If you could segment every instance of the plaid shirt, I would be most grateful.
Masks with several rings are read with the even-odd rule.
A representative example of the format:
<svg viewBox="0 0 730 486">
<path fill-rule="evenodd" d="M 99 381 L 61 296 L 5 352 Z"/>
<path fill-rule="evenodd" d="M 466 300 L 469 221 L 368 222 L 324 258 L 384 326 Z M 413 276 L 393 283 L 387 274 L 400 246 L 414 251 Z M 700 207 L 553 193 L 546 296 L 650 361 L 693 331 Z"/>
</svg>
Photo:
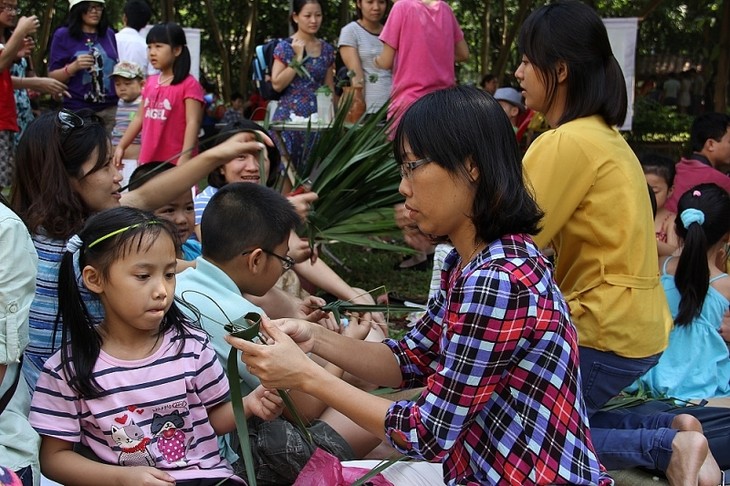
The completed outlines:
<svg viewBox="0 0 730 486">
<path fill-rule="evenodd" d="M 404 450 L 389 439 L 392 445 L 409 457 L 442 462 L 445 482 L 449 484 L 610 484 L 610 478 L 604 478 L 592 445 L 580 387 L 577 336 L 564 300 L 552 277 L 551 271 L 528 235 L 508 235 L 491 243 L 460 272 L 458 266 L 461 261 L 455 250 L 446 258 L 441 275 L 441 289 L 430 299 L 427 313 L 403 339 L 386 341 L 400 365 L 405 387 L 426 386 L 424 392 L 414 402 L 400 401 L 390 407 L 385 420 L 386 437 L 398 436 L 408 445 Z"/>
</svg>

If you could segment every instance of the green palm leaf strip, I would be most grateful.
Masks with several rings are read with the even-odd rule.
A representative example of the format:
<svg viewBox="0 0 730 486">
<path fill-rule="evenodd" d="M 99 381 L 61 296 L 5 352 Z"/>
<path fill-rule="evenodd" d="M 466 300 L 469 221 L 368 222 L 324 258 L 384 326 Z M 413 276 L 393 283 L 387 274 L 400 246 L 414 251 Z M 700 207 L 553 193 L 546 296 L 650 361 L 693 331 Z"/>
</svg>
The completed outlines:
<svg viewBox="0 0 730 486">
<path fill-rule="evenodd" d="M 242 326 L 232 322 L 224 327 L 233 337 L 239 337 L 253 343 L 256 339 L 261 344 L 266 344 L 266 338 L 260 332 L 261 315 L 252 312 L 246 314 L 243 319 L 247 326 Z M 291 398 L 286 390 L 277 390 L 277 392 L 282 399 L 286 408 L 300 432 L 311 446 L 315 446 L 314 440 Z M 237 349 L 232 347 L 231 351 L 228 358 L 229 372 L 231 364 L 231 356 L 233 356 L 233 363 L 236 367 L 236 377 L 237 375 Z M 236 381 L 239 387 L 241 384 Z"/>
<path fill-rule="evenodd" d="M 223 309 L 207 294 L 193 290 L 187 290 L 182 293 L 180 301 L 198 316 L 203 316 L 212 321 L 223 325 L 224 329 L 233 336 L 251 342 L 266 344 L 266 338 L 260 333 L 260 324 L 261 318 L 259 314 L 251 312 L 234 321 L 230 319 Z M 227 358 L 226 368 L 236 429 L 239 440 L 249 486 L 257 486 L 254 463 L 249 440 L 249 435 L 238 370 L 238 350 L 232 346 Z M 294 423 L 302 435 L 312 447 L 317 446 L 288 393 L 284 390 L 277 391 Z M 225 318 L 227 322 L 223 323 L 211 317 L 200 312 L 198 308 L 184 298 L 186 293 L 193 293 L 206 298 L 214 304 Z"/>
</svg>

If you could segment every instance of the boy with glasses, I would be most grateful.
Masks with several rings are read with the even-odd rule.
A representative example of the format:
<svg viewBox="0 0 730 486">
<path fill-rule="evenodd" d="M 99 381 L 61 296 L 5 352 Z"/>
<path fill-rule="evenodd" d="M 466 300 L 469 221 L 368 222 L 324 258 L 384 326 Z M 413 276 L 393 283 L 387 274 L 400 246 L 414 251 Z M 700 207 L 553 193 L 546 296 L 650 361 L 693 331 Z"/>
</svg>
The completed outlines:
<svg viewBox="0 0 730 486">
<path fill-rule="evenodd" d="M 180 308 L 191 318 L 196 319 L 207 333 L 221 363 L 226 364 L 230 346 L 224 339 L 227 334 L 223 326 L 230 321 L 239 322 L 249 311 L 263 315 L 264 311 L 244 298 L 244 294 L 261 296 L 273 287 L 282 273 L 290 269 L 294 262 L 287 254 L 289 234 L 301 221 L 286 197 L 269 188 L 251 183 L 232 183 L 225 186 L 213 195 L 204 211 L 201 223 L 202 235 L 202 256 L 196 260 L 196 266 L 178 274 L 175 295 L 189 305 Z M 314 450 L 291 423 L 282 418 L 266 422 L 249 421 L 249 431 L 256 464 L 257 480 L 264 484 L 291 484 Z M 298 411 L 310 425 L 308 429 L 317 445 L 343 460 L 362 457 L 380 443 L 378 439 L 311 397 L 299 394 L 294 399 Z M 261 383 L 242 365 L 239 355 L 238 370 L 243 395 L 252 392 Z M 236 458 L 236 446 L 220 439 L 221 453 L 234 464 Z M 322 311 L 310 309 L 309 320 L 316 321 L 324 315 Z M 359 332 L 347 326 L 342 334 Z M 332 425 L 316 419 L 327 416 Z M 342 376 L 342 370 L 332 368 L 331 372 Z"/>
</svg>

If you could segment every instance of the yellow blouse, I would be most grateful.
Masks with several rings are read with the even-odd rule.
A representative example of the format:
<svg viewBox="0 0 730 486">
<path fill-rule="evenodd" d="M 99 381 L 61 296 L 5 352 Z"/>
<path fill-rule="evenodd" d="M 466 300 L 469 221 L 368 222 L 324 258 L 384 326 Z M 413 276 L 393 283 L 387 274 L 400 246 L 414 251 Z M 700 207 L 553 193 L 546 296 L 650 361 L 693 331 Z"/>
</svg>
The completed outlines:
<svg viewBox="0 0 730 486">
<path fill-rule="evenodd" d="M 568 302 L 572 318 L 578 331 L 580 345 L 630 358 L 642 358 L 661 352 L 666 348 L 672 321 L 664 293 L 659 281 L 658 257 L 648 188 L 637 158 L 620 134 L 606 124 L 600 116 L 591 116 L 571 121 L 543 134 L 532 143 L 524 158 L 526 176 L 532 185 L 537 202 L 545 213 L 541 231 L 534 239 L 540 247 L 553 246 L 557 255 L 555 278 Z"/>
</svg>

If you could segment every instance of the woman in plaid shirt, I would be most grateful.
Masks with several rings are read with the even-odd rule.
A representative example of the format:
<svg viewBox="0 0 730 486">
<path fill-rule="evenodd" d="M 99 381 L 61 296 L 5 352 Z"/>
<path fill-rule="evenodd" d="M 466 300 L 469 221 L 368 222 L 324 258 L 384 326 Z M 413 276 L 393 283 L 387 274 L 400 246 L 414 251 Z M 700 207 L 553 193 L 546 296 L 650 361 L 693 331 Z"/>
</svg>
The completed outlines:
<svg viewBox="0 0 730 486">
<path fill-rule="evenodd" d="M 286 320 L 264 323 L 274 345 L 266 346 L 229 339 L 244 352 L 243 360 L 267 387 L 296 388 L 321 399 L 411 458 L 440 463 L 446 484 L 598 484 L 611 481 L 603 475 L 591 442 L 580 386 L 577 338 L 564 300 L 553 279 L 551 269 L 529 236 L 538 231 L 542 214 L 526 188 L 514 132 L 501 107 L 491 96 L 473 87 L 459 86 L 429 94 L 410 106 L 396 130 L 394 145 L 403 180 L 400 186 L 410 218 L 436 240 L 448 240 L 454 247 L 442 269 L 440 291 L 430 299 L 426 314 L 401 341 L 387 340 L 381 343 L 358 342 L 304 321 Z M 392 402 L 357 389 L 327 373 L 308 359 L 301 350 L 319 355 L 355 375 L 385 387 L 425 387 L 415 400 Z M 349 325 L 370 325 L 351 318 Z"/>
</svg>

